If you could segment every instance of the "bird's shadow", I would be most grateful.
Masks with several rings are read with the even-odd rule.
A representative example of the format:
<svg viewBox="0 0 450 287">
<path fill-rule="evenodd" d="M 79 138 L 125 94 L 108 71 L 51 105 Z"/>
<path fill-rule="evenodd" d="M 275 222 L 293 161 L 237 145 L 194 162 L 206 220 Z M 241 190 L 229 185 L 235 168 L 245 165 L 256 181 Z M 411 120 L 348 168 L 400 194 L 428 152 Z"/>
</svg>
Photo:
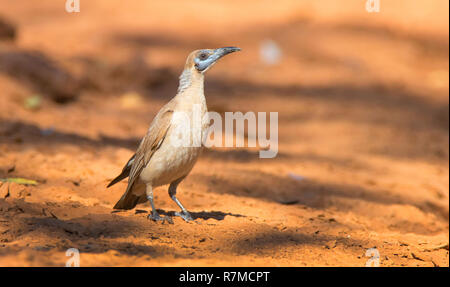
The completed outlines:
<svg viewBox="0 0 450 287">
<path fill-rule="evenodd" d="M 226 216 L 241 217 L 247 217 L 245 216 L 240 214 L 226 213 L 219 211 L 203 211 L 199 212 L 189 212 L 194 220 L 197 219 L 205 219 L 203 220 L 214 219 L 220 221 L 225 219 Z M 171 217 L 175 217 L 175 211 L 166 211 L 158 209 L 158 213 L 162 215 L 170 216 Z"/>
</svg>

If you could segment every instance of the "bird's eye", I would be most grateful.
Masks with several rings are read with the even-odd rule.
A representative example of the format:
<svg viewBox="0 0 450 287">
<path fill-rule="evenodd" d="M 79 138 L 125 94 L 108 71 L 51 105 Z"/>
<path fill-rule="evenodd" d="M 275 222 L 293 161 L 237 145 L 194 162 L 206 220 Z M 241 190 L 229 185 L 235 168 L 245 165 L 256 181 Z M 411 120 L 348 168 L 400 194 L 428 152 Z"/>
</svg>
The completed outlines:
<svg viewBox="0 0 450 287">
<path fill-rule="evenodd" d="M 204 60 L 209 56 L 205 53 L 201 53 L 199 57 L 201 60 Z"/>
</svg>

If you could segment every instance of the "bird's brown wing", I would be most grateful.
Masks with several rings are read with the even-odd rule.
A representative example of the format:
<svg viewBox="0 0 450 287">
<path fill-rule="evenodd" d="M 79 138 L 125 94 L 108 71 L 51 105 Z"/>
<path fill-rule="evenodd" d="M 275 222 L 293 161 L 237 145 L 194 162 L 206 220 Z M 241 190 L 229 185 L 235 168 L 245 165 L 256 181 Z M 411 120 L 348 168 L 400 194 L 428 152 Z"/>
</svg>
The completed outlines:
<svg viewBox="0 0 450 287">
<path fill-rule="evenodd" d="M 134 159 L 129 172 L 129 179 L 126 191 L 114 207 L 116 209 L 131 209 L 139 202 L 139 198 L 132 194 L 132 190 L 135 183 L 144 167 L 147 165 L 154 153 L 160 146 L 164 140 L 170 127 L 173 110 L 169 104 L 163 107 L 153 121 L 146 135 L 141 142 L 134 156 Z"/>
</svg>

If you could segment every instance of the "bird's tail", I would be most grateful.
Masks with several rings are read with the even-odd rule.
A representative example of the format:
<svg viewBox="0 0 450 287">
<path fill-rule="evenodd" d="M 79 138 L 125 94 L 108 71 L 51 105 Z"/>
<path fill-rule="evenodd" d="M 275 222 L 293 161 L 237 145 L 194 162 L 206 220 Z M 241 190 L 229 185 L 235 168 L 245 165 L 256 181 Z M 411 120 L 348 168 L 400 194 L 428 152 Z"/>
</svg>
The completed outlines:
<svg viewBox="0 0 450 287">
<path fill-rule="evenodd" d="M 128 210 L 134 208 L 137 204 L 146 202 L 147 198 L 145 192 L 145 185 L 137 185 L 139 186 L 134 186 L 132 189 L 127 192 L 125 192 L 113 208 L 116 209 L 123 209 Z M 136 189 L 140 189 L 141 190 L 136 190 Z"/>
</svg>

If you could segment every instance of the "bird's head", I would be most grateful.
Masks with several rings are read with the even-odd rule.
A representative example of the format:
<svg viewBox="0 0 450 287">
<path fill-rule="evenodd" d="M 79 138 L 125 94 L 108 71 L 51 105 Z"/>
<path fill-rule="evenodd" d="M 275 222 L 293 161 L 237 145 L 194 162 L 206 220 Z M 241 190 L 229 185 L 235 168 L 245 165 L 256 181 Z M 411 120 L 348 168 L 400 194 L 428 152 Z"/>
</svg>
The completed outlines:
<svg viewBox="0 0 450 287">
<path fill-rule="evenodd" d="M 204 73 L 211 67 L 221 58 L 226 55 L 241 50 L 240 48 L 234 47 L 222 47 L 224 48 L 212 49 L 205 49 L 197 50 L 191 53 L 188 57 L 186 64 L 186 68 L 193 69 L 199 73 Z"/>
</svg>

